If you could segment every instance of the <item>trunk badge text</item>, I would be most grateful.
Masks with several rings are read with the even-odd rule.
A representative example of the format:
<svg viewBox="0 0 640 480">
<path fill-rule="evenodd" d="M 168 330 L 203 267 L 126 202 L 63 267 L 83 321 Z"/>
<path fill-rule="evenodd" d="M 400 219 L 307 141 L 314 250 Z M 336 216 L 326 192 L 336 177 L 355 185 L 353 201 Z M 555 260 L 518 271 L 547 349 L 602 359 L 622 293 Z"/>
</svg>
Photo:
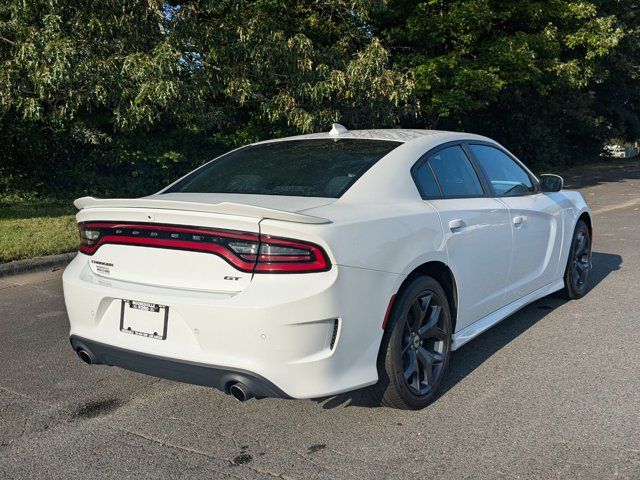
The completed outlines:
<svg viewBox="0 0 640 480">
<path fill-rule="evenodd" d="M 110 267 L 111 267 L 115 266 L 111 263 L 98 261 L 93 259 L 92 258 L 91 263 L 95 265 L 96 272 L 99 273 L 103 274 L 110 275 Z"/>
</svg>

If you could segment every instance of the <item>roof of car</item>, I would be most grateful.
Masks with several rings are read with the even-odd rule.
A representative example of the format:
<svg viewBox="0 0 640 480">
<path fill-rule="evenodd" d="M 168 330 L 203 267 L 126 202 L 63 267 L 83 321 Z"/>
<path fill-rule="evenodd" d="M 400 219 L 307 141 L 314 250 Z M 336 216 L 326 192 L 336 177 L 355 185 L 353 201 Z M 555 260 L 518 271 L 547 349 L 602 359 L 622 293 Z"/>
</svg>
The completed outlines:
<svg viewBox="0 0 640 480">
<path fill-rule="evenodd" d="M 364 129 L 362 130 L 349 130 L 344 133 L 337 133 L 326 132 L 300 135 L 281 138 L 268 140 L 259 143 L 265 143 L 292 140 L 323 139 L 361 139 L 382 140 L 402 142 L 407 142 L 425 136 L 449 134 L 453 132 L 435 130 L 415 129 Z"/>
</svg>

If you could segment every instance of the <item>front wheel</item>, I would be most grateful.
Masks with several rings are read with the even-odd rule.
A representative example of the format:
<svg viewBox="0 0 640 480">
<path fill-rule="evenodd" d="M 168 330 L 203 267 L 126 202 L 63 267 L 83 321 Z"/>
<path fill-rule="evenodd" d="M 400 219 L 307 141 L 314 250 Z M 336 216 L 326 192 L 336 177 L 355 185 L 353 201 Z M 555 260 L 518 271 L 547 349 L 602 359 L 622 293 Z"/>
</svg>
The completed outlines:
<svg viewBox="0 0 640 480">
<path fill-rule="evenodd" d="M 582 297 L 588 292 L 589 280 L 592 265 L 591 262 L 591 237 L 589 229 L 584 221 L 579 220 L 576 225 L 569 253 L 564 279 L 565 287 L 563 292 L 566 297 L 570 299 L 577 299 Z"/>
<path fill-rule="evenodd" d="M 421 276 L 415 278 L 402 289 L 395 301 L 383 338 L 378 362 L 379 382 L 371 388 L 374 396 L 382 405 L 403 409 L 421 409 L 434 400 L 448 366 L 451 349 L 452 320 L 447 298 L 440 284 L 433 277 Z"/>
</svg>

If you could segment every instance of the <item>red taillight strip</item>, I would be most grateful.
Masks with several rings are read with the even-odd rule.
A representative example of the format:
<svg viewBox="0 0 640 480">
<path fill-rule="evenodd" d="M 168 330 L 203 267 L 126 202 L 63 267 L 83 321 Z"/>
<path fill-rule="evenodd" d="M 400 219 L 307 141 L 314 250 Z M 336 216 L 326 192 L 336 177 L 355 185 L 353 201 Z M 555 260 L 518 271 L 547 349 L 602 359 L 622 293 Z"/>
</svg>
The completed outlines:
<svg viewBox="0 0 640 480">
<path fill-rule="evenodd" d="M 268 255 L 262 254 L 258 256 L 260 262 L 271 262 L 275 263 L 280 262 L 280 263 L 293 262 L 299 262 L 310 261 L 311 259 L 310 255 L 288 255 L 290 256 L 282 255 Z"/>
<path fill-rule="evenodd" d="M 149 224 L 142 224 L 119 222 L 88 222 L 78 224 L 80 229 L 118 229 L 171 232 L 211 236 L 235 240 L 244 240 L 264 244 L 295 248 L 301 249 L 310 252 L 310 255 L 301 255 L 237 254 L 223 244 L 149 237 L 142 237 L 127 235 L 107 235 L 99 237 L 96 243 L 92 245 L 81 244 L 79 249 L 82 253 L 93 255 L 103 244 L 116 244 L 175 249 L 216 254 L 236 268 L 244 272 L 267 273 L 302 273 L 326 271 L 331 269 L 331 264 L 325 252 L 320 246 L 310 243 L 283 238 L 244 232 L 195 228 L 180 226 Z"/>
<path fill-rule="evenodd" d="M 215 244 L 202 244 L 197 242 L 152 238 L 146 238 L 126 236 L 116 236 L 108 235 L 100 238 L 96 244 L 91 246 L 81 246 L 79 251 L 91 255 L 103 244 L 116 244 L 174 249 L 215 254 L 223 258 L 236 268 L 242 271 L 248 272 L 252 272 L 254 268 L 254 263 L 246 262 L 236 256 L 223 246 Z"/>
<path fill-rule="evenodd" d="M 89 222 L 84 224 L 88 228 L 122 228 L 142 230 L 162 231 L 166 231 L 178 233 L 184 233 L 210 235 L 226 238 L 240 239 L 254 241 L 259 241 L 258 234 L 239 232 L 228 230 L 204 229 L 185 227 L 148 224 L 109 223 L 99 223 Z"/>
<path fill-rule="evenodd" d="M 326 271 L 331 268 L 331 264 L 322 248 L 312 243 L 305 243 L 260 234 L 261 242 L 271 245 L 303 249 L 311 252 L 314 259 L 312 262 L 291 262 L 292 256 L 281 257 L 277 255 L 259 255 L 259 261 L 256 265 L 255 272 L 270 273 L 302 273 L 309 272 Z"/>
</svg>

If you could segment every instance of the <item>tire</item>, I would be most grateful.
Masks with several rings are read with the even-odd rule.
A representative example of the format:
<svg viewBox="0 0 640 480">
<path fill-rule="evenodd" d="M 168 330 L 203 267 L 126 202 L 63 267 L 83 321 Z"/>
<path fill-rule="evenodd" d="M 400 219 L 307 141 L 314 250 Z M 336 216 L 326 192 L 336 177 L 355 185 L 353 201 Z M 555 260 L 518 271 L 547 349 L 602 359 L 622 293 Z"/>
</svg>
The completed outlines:
<svg viewBox="0 0 640 480">
<path fill-rule="evenodd" d="M 410 281 L 401 291 L 396 298 L 384 334 L 378 359 L 379 382 L 371 388 L 371 392 L 378 403 L 385 406 L 401 409 L 422 409 L 437 397 L 440 386 L 448 367 L 451 351 L 452 322 L 448 300 L 440 284 L 433 278 L 426 276 L 419 276 Z"/>
<path fill-rule="evenodd" d="M 588 227 L 584 221 L 579 220 L 576 225 L 573 236 L 566 266 L 564 278 L 565 287 L 562 291 L 562 296 L 569 299 L 576 299 L 581 298 L 588 292 L 589 286 L 589 279 L 592 267 L 591 262 L 591 236 Z"/>
</svg>

